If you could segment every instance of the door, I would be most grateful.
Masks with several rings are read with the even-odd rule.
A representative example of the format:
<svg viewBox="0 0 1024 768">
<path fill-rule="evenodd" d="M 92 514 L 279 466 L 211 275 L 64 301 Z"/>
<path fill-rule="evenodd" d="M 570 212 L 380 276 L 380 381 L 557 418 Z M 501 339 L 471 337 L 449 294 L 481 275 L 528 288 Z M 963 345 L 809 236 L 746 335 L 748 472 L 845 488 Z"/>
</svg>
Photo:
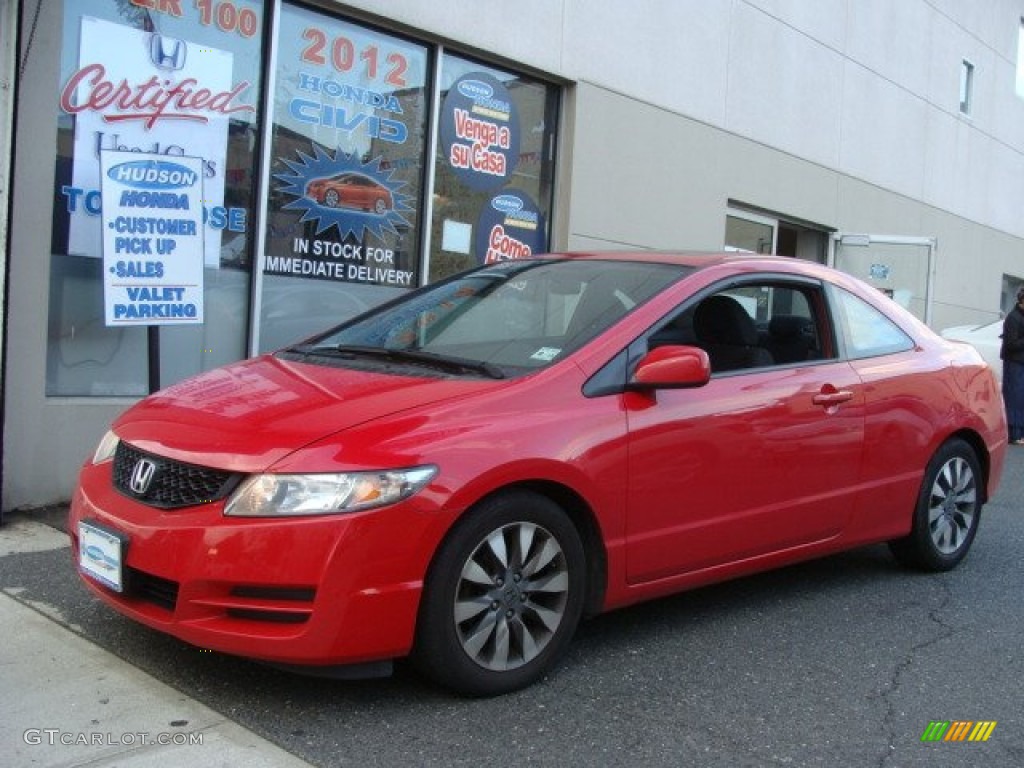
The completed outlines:
<svg viewBox="0 0 1024 768">
<path fill-rule="evenodd" d="M 777 215 L 758 213 L 731 204 L 727 210 L 724 243 L 725 250 L 786 256 L 818 263 L 826 263 L 829 250 L 829 232 L 826 228 Z"/>
<path fill-rule="evenodd" d="M 657 391 L 654 398 L 633 392 L 625 397 L 629 442 L 627 577 L 630 583 L 653 581 L 828 540 L 842 533 L 853 514 L 860 472 L 864 427 L 864 396 L 859 377 L 848 363 L 837 360 L 819 288 L 757 284 L 728 290 L 747 310 L 762 334 L 761 346 L 772 348 L 771 331 L 795 320 L 807 320 L 807 350 L 798 357 L 783 356 L 777 346 L 772 365 L 714 373 L 708 385 L 695 389 Z M 691 327 L 686 315 L 700 315 L 685 306 L 677 317 L 668 320 L 664 327 Z M 651 343 L 665 331 L 654 329 Z"/>
<path fill-rule="evenodd" d="M 842 233 L 834 235 L 833 267 L 855 276 L 876 287 L 927 324 L 931 322 L 933 294 L 933 283 L 936 240 L 932 238 L 904 236 Z"/>
</svg>

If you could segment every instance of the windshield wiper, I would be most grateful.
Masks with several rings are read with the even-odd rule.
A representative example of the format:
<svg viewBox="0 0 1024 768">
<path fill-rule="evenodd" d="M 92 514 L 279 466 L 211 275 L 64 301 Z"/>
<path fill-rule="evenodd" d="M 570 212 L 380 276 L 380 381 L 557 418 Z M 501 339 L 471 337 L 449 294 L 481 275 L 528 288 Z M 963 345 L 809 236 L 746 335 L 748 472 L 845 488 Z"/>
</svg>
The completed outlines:
<svg viewBox="0 0 1024 768">
<path fill-rule="evenodd" d="M 395 349 L 371 346 L 341 344 L 314 347 L 304 351 L 308 354 L 322 354 L 357 357 L 374 357 L 398 363 L 409 363 L 437 368 L 458 373 L 471 372 L 481 374 L 493 379 L 506 379 L 505 373 L 500 367 L 487 362 L 413 349 Z"/>
</svg>

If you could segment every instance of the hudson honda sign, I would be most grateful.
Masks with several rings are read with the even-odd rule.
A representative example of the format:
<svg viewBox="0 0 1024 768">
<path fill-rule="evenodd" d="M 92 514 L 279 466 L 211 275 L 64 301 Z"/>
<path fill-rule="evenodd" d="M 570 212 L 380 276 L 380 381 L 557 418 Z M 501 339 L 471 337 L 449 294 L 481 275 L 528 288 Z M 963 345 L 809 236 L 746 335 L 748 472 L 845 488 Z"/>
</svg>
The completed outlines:
<svg viewBox="0 0 1024 768">
<path fill-rule="evenodd" d="M 101 155 L 102 185 L 105 321 L 108 326 L 202 323 L 204 289 L 202 218 L 203 182 L 201 158 L 178 157 L 170 160 L 158 155 L 143 155 L 132 152 L 103 151 Z"/>
</svg>

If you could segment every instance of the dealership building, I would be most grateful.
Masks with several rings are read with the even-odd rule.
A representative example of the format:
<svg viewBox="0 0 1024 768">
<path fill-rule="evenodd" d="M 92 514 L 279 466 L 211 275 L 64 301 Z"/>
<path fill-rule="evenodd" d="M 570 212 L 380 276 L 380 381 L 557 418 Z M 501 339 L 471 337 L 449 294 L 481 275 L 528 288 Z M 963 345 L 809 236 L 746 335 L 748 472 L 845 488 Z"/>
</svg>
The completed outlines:
<svg viewBox="0 0 1024 768">
<path fill-rule="evenodd" d="M 551 250 L 734 250 L 770 253 L 835 265 L 866 280 L 936 328 L 997 320 L 1024 281 L 1024 0 L 522 0 L 515 4 L 422 0 L 0 0 L 0 241 L 3 247 L 3 510 L 67 500 L 79 468 L 113 419 L 139 397 L 187 377 L 297 340 L 412 288 L 479 264 Z"/>
</svg>

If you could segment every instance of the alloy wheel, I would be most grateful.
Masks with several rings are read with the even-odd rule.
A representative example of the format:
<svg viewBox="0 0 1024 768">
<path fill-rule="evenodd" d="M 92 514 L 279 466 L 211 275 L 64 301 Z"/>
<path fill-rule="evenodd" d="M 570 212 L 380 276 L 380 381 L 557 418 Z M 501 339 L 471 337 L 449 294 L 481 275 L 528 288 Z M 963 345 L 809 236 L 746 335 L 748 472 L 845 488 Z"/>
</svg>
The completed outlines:
<svg viewBox="0 0 1024 768">
<path fill-rule="evenodd" d="M 928 516 L 930 534 L 937 550 L 943 554 L 952 554 L 963 546 L 973 525 L 978 499 L 976 478 L 970 465 L 963 457 L 957 456 L 950 459 L 937 474 L 931 489 Z"/>
<path fill-rule="evenodd" d="M 565 615 L 570 583 L 567 559 L 557 539 L 546 528 L 527 522 L 516 522 L 495 530 L 480 543 L 463 565 L 456 591 L 453 612 L 458 640 L 465 654 L 481 667 L 493 671 L 508 671 L 527 664 L 543 652 L 557 631 Z"/>
</svg>

